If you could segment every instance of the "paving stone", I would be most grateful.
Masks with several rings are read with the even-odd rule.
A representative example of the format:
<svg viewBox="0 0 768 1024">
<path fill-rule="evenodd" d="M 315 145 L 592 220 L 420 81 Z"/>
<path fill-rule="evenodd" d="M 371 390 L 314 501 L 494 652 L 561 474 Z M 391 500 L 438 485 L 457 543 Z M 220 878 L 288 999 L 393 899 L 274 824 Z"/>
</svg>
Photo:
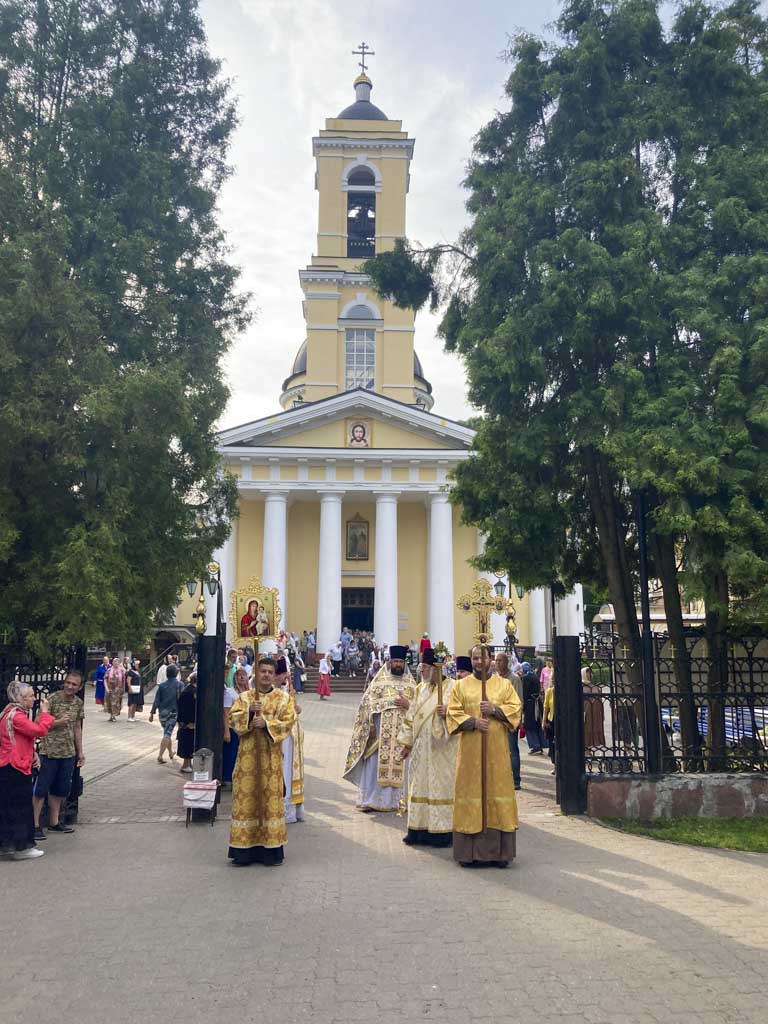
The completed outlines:
<svg viewBox="0 0 768 1024">
<path fill-rule="evenodd" d="M 413 850 L 403 846 L 404 818 L 356 812 L 354 789 L 340 778 L 357 699 L 340 695 L 322 703 L 311 694 L 303 699 L 307 780 L 307 821 L 290 827 L 285 864 L 278 869 L 233 869 L 226 856 L 231 795 L 224 794 L 217 823 L 184 828 L 179 765 L 158 765 L 159 724 L 110 722 L 89 704 L 85 732 L 87 762 L 79 828 L 72 836 L 50 836 L 39 862 L 0 865 L 0 900 L 15 911 L 0 931 L 0 956 L 4 969 L 3 1022 L 55 1019 L 60 1024 L 155 1024 L 177 1014 L 188 1024 L 224 1020 L 317 1024 L 498 1021 L 549 1024 L 663 1024 L 697 1019 L 704 1024 L 762 1024 L 768 905 L 767 858 L 665 845 L 607 830 L 587 820 L 558 815 L 548 760 L 523 756 L 519 856 L 512 870 L 460 871 L 448 851 Z"/>
</svg>

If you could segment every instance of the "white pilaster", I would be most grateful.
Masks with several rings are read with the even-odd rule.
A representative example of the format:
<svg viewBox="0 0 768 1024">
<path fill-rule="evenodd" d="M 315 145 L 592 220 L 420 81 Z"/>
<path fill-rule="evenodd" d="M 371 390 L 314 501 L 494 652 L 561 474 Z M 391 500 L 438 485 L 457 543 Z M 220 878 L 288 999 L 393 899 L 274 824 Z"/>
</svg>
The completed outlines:
<svg viewBox="0 0 768 1024">
<path fill-rule="evenodd" d="M 230 535 L 221 547 L 214 552 L 213 561 L 218 563 L 220 567 L 222 595 L 222 613 L 227 626 L 227 638 L 231 641 L 233 633 L 232 625 L 229 619 L 232 593 L 237 587 L 237 518 L 232 521 Z"/>
<path fill-rule="evenodd" d="M 429 634 L 433 646 L 442 641 L 450 652 L 454 652 L 454 596 L 453 561 L 452 507 L 447 493 L 434 493 L 430 497 L 429 547 L 427 573 L 428 584 Z"/>
<path fill-rule="evenodd" d="M 272 492 L 265 495 L 264 528 L 262 570 L 262 582 L 265 586 L 277 588 L 279 595 L 279 602 L 281 610 L 281 619 L 278 628 L 285 625 L 288 620 L 288 596 L 286 591 L 287 571 L 287 492 Z"/>
<path fill-rule="evenodd" d="M 537 588 L 529 593 L 529 643 L 535 647 L 547 646 L 550 641 L 547 632 L 547 616 L 546 612 L 547 592 L 545 588 Z"/>
<path fill-rule="evenodd" d="M 333 643 L 338 639 L 341 632 L 341 575 L 342 553 L 342 506 L 343 494 L 338 492 L 320 494 L 320 539 L 318 581 L 317 624 L 317 653 L 327 653 Z"/>
<path fill-rule="evenodd" d="M 378 643 L 398 644 L 398 576 L 397 553 L 397 493 L 377 493 L 376 498 L 375 579 L 374 616 L 374 634 Z"/>
</svg>

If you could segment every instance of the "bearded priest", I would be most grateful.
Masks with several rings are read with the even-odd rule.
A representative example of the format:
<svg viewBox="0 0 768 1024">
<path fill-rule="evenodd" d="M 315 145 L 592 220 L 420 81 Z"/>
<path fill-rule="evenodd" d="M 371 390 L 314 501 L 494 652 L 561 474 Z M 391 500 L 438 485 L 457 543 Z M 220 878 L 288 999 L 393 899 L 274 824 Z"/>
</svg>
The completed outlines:
<svg viewBox="0 0 768 1024">
<path fill-rule="evenodd" d="M 452 689 L 448 703 L 446 723 L 449 734 L 458 734 L 459 741 L 454 800 L 453 839 L 454 859 L 464 867 L 482 863 L 504 868 L 515 856 L 518 818 L 507 734 L 518 727 L 522 712 L 521 702 L 510 681 L 494 674 L 486 679 L 486 700 L 482 699 L 482 673 L 488 671 L 490 660 L 486 649 L 477 646 L 471 651 L 473 675 L 457 680 Z M 487 745 L 485 781 L 482 768 L 482 743 Z"/>
<path fill-rule="evenodd" d="M 401 747 L 397 739 L 403 722 L 404 714 L 415 694 L 416 684 L 406 664 L 407 647 L 391 645 L 389 664 L 385 664 L 374 677 L 362 697 L 355 722 L 343 777 L 359 787 L 358 807 L 362 812 L 398 810 L 401 801 L 405 770 Z"/>
<path fill-rule="evenodd" d="M 440 666 L 435 664 L 434 650 L 427 648 L 422 653 L 421 669 L 422 679 L 406 713 L 398 736 L 408 767 L 408 810 L 407 833 L 402 841 L 408 845 L 450 846 L 452 842 L 454 785 L 455 781 L 457 740 L 449 734 L 446 725 L 446 705 L 454 680 L 446 679 L 442 684 L 442 702 L 440 702 L 437 683 Z"/>
</svg>

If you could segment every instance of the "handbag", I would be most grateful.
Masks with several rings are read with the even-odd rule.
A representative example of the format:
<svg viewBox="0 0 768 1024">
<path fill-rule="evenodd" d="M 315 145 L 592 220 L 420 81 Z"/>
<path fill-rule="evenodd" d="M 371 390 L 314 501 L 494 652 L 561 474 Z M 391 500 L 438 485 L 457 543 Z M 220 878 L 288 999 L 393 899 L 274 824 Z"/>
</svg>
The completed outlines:
<svg viewBox="0 0 768 1024">
<path fill-rule="evenodd" d="M 141 689 L 140 685 L 135 685 L 131 684 L 129 688 L 131 694 L 139 694 Z"/>
<path fill-rule="evenodd" d="M 302 683 L 303 684 L 307 682 L 307 676 L 306 672 L 302 672 L 300 676 L 300 679 Z"/>
</svg>

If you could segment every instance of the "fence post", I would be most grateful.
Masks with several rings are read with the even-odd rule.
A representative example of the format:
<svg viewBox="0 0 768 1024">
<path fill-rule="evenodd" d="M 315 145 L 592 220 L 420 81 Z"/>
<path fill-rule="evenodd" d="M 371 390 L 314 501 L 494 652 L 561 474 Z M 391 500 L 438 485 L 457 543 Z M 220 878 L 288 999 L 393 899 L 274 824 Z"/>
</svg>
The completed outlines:
<svg viewBox="0 0 768 1024">
<path fill-rule="evenodd" d="M 578 637 L 557 635 L 554 639 L 555 724 L 557 783 L 557 797 L 562 813 L 568 815 L 585 813 L 587 804 L 586 796 L 583 695 L 581 679 L 581 663 L 579 641 Z"/>
</svg>

